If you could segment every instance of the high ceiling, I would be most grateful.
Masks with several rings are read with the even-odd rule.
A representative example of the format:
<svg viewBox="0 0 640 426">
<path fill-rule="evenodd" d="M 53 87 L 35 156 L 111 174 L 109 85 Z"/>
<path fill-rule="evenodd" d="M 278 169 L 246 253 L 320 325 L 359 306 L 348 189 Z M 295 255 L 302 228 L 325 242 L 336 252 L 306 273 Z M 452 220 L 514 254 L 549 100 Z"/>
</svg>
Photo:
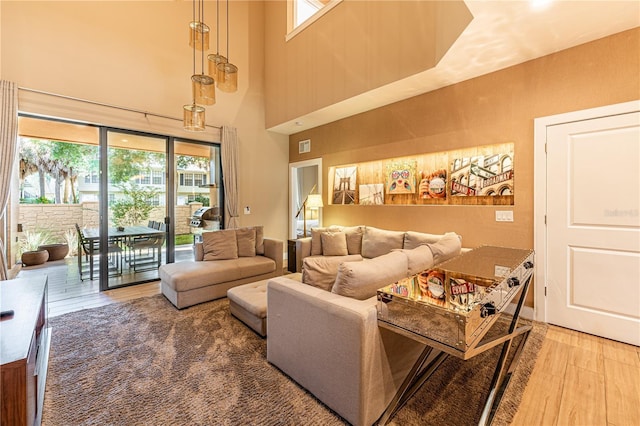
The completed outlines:
<svg viewBox="0 0 640 426">
<path fill-rule="evenodd" d="M 640 1 L 635 0 L 613 1 L 531 0 L 497 1 L 466 0 L 466 4 L 474 18 L 469 25 L 435 68 L 423 72 L 294 119 L 269 129 L 276 132 L 290 135 L 311 128 L 466 80 L 610 35 L 640 26 Z"/>
</svg>

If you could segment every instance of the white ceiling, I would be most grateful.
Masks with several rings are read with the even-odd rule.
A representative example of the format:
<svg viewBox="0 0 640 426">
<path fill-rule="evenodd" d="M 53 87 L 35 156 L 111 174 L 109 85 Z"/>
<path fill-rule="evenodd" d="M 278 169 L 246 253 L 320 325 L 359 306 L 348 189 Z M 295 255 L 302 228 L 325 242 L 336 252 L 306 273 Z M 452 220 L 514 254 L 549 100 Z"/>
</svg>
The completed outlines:
<svg viewBox="0 0 640 426">
<path fill-rule="evenodd" d="M 290 135 L 311 128 L 482 75 L 626 30 L 640 26 L 640 0 L 609 1 L 537 0 L 525 1 L 521 0 L 499 1 L 466 0 L 467 5 L 474 18 L 469 25 L 435 68 L 423 72 L 294 119 L 269 129 L 276 132 Z M 550 3 L 545 7 L 536 8 L 537 3 Z"/>
</svg>

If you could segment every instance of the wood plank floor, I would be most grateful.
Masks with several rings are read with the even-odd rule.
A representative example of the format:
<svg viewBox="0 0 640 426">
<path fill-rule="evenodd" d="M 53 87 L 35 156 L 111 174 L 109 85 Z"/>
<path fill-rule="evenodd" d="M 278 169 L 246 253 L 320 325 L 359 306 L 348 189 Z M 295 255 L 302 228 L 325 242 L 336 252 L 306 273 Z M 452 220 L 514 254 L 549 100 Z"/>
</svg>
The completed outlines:
<svg viewBox="0 0 640 426">
<path fill-rule="evenodd" d="M 574 425 L 579 426 L 640 426 L 640 347 L 625 344 L 554 326 L 550 326 L 523 397 L 522 402 L 512 424 L 524 426 Z M 86 309 L 160 293 L 159 281 L 145 284 L 49 302 L 49 313 L 50 317 L 82 309 Z"/>
</svg>

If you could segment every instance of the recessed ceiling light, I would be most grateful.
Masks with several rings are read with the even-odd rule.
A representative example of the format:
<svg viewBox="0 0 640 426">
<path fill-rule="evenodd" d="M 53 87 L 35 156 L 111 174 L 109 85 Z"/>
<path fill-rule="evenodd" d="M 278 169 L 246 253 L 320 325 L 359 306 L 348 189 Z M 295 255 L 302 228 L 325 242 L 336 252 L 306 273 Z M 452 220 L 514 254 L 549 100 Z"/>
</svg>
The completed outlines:
<svg viewBox="0 0 640 426">
<path fill-rule="evenodd" d="M 302 126 L 303 124 L 302 122 L 298 121 L 296 121 L 295 124 L 297 126 Z"/>
<path fill-rule="evenodd" d="M 128 139 L 122 139 L 121 141 L 126 143 L 127 141 L 128 143 Z"/>
</svg>

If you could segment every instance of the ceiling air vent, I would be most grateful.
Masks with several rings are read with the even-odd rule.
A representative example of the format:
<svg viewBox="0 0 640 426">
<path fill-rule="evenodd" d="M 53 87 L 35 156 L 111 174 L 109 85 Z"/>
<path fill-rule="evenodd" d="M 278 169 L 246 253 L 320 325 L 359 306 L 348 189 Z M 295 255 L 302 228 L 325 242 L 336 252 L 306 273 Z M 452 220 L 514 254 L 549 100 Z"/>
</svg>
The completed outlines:
<svg viewBox="0 0 640 426">
<path fill-rule="evenodd" d="M 306 139 L 308 140 L 299 141 L 299 152 L 300 154 L 305 153 L 309 153 L 310 151 L 310 147 L 311 143 L 310 139 Z"/>
</svg>

